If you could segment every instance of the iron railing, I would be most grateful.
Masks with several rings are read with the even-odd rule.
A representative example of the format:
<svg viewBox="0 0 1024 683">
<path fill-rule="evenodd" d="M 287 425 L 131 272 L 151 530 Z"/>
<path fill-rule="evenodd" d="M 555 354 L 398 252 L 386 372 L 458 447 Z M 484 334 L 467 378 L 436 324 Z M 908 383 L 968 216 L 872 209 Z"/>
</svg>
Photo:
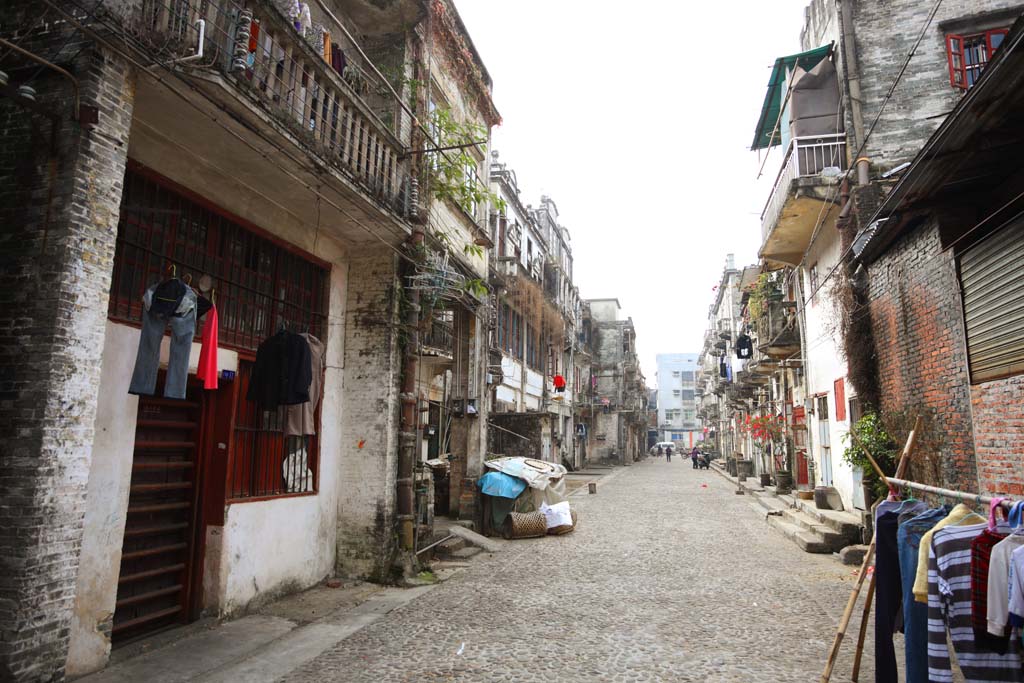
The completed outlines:
<svg viewBox="0 0 1024 683">
<path fill-rule="evenodd" d="M 819 174 L 827 168 L 836 168 L 844 171 L 847 167 L 845 134 L 800 137 L 792 139 L 784 157 L 783 163 L 761 217 L 762 225 L 762 240 L 766 238 L 780 217 L 782 209 L 790 195 L 793 182 L 799 178 L 814 176 Z"/>
<path fill-rule="evenodd" d="M 407 214 L 407 163 L 403 161 L 405 148 L 399 139 L 407 136 L 412 124 L 388 89 L 345 36 L 316 27 L 304 27 L 302 34 L 271 0 L 251 0 L 244 5 L 231 0 L 144 0 L 134 23 L 136 38 L 160 61 L 198 72 L 218 71 L 294 135 L 298 142 L 317 154 L 382 205 L 403 216 Z M 202 57 L 196 50 L 202 40 Z"/>
</svg>

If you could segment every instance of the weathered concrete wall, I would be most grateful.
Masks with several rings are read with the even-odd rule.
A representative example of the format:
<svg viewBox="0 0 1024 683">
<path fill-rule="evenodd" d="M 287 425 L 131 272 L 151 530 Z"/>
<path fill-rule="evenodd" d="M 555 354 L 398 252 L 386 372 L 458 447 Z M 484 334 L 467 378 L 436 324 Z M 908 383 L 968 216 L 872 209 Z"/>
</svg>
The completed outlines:
<svg viewBox="0 0 1024 683">
<path fill-rule="evenodd" d="M 394 522 L 396 493 L 400 360 L 397 330 L 397 257 L 389 248 L 355 253 L 349 265 L 349 286 L 346 299 L 344 363 L 339 456 L 339 482 L 337 571 L 344 575 L 385 577 L 394 548 Z"/>
<path fill-rule="evenodd" d="M 54 124 L 5 98 L 0 101 L 0 257 L 0 427 L 6 441 L 0 455 L 0 479 L 5 493 L 0 505 L 0 680 L 56 681 L 64 675 L 81 546 L 107 307 L 126 148 L 133 103 L 132 75 L 120 59 L 57 32 L 46 32 L 28 47 L 50 57 L 65 44 L 64 61 L 81 50 L 70 67 L 79 80 L 82 103 L 99 108 L 99 123 L 92 132 L 85 132 L 70 117 L 71 90 L 66 80 L 43 68 L 33 82 L 39 105 L 59 116 Z"/>
<path fill-rule="evenodd" d="M 912 159 L 961 98 L 963 91 L 950 85 L 945 39 L 946 33 L 975 32 L 986 28 L 1009 27 L 1013 22 L 1013 14 L 997 19 L 993 25 L 981 19 L 987 13 L 1010 8 L 1024 9 L 1022 2 L 1003 0 L 948 0 L 942 3 L 913 58 L 910 72 L 900 82 L 869 140 L 864 153 L 876 166 L 891 167 Z M 925 22 L 931 6 L 914 0 L 877 0 L 869 2 L 854 2 L 854 17 L 865 129 L 873 121 L 896 74 L 903 64 Z M 954 23 L 972 17 L 979 19 L 964 26 Z"/>
<path fill-rule="evenodd" d="M 979 489 L 971 417 L 971 400 L 961 302 L 952 252 L 942 252 L 938 231 L 934 223 L 927 223 L 902 236 L 869 269 L 869 292 L 871 321 L 875 340 L 883 410 L 934 413 L 942 441 L 940 453 L 945 483 L 949 488 L 970 491 Z"/>
<path fill-rule="evenodd" d="M 515 414 L 492 414 L 490 420 L 492 425 L 488 431 L 488 452 L 505 456 L 534 458 L 541 459 L 540 448 L 542 433 L 546 427 L 545 423 L 549 420 L 548 416 L 535 413 L 519 413 Z"/>
</svg>

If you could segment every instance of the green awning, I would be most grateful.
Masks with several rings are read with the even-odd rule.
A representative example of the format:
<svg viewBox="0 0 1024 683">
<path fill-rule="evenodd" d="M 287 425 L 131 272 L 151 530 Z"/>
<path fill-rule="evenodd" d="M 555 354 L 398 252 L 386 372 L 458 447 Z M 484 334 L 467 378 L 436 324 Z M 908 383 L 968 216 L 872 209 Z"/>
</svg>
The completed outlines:
<svg viewBox="0 0 1024 683">
<path fill-rule="evenodd" d="M 823 59 L 831 55 L 834 43 L 829 45 L 777 59 L 774 64 L 760 116 L 757 124 L 751 150 L 761 149 L 780 144 L 781 140 L 780 132 L 774 130 L 783 106 L 783 91 L 787 73 L 797 65 L 806 70 L 812 69 Z"/>
</svg>

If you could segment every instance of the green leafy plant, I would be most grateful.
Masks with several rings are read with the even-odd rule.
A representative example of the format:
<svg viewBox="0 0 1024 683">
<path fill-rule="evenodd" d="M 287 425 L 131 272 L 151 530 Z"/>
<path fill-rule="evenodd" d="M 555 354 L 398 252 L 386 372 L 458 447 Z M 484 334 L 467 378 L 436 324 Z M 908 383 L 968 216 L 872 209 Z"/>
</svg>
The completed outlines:
<svg viewBox="0 0 1024 683">
<path fill-rule="evenodd" d="M 755 282 L 748 288 L 749 296 L 747 306 L 751 319 L 759 319 L 767 310 L 767 303 L 772 297 L 781 293 L 781 271 L 760 273 Z"/>
<path fill-rule="evenodd" d="M 500 211 L 505 208 L 505 202 L 474 174 L 479 162 L 471 152 L 475 142 L 486 140 L 486 128 L 472 122 L 456 120 L 449 109 L 437 107 L 432 113 L 430 122 L 434 140 L 426 142 L 430 147 L 435 143 L 440 151 L 428 151 L 426 166 L 429 177 L 431 195 L 439 201 L 450 200 L 472 215 L 474 206 L 485 203 L 492 203 Z"/>
<path fill-rule="evenodd" d="M 863 449 L 867 449 L 884 472 L 894 472 L 899 449 L 895 442 L 886 429 L 879 415 L 874 412 L 868 412 L 850 428 L 857 438 L 855 441 L 848 433 L 842 437 L 847 446 L 841 456 L 845 462 L 862 470 L 864 481 L 869 481 L 876 497 L 886 495 L 887 490 L 884 484 L 878 476 Z"/>
</svg>

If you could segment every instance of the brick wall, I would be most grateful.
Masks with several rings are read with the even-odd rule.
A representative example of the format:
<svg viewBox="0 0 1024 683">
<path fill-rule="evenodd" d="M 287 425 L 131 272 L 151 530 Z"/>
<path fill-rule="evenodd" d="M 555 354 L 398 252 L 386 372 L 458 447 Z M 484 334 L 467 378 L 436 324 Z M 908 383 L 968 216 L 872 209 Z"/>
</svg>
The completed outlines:
<svg viewBox="0 0 1024 683">
<path fill-rule="evenodd" d="M 976 458 L 978 463 L 978 476 L 982 491 L 988 493 L 1002 493 L 1017 496 L 1024 496 L 1024 464 L 1021 457 L 1024 450 L 1024 374 L 971 386 L 971 399 L 973 410 Z"/>
<path fill-rule="evenodd" d="M 55 46 L 66 46 L 57 60 L 79 78 L 82 103 L 99 107 L 99 124 L 89 133 L 70 119 L 71 90 L 67 81 L 43 68 L 33 82 L 38 102 L 60 116 L 53 138 L 47 117 L 28 112 L 8 99 L 0 99 L 0 259 L 0 429 L 6 441 L 0 455 L 0 619 L 0 680 L 50 681 L 63 679 L 82 534 L 106 312 L 134 91 L 127 67 L 114 57 L 58 33 L 45 32 L 20 43 L 54 59 Z M 9 59 L 4 63 L 14 85 L 29 72 L 16 69 Z M 71 65 L 65 61 L 81 49 Z"/>
<path fill-rule="evenodd" d="M 978 488 L 974 443 L 971 421 L 971 400 L 959 290 L 952 254 L 941 252 L 938 230 L 933 223 L 927 223 L 901 237 L 869 268 L 869 305 L 877 357 L 882 411 L 922 412 L 938 426 L 944 483 L 951 488 L 972 491 Z"/>
<path fill-rule="evenodd" d="M 345 323 L 344 390 L 342 394 L 338 524 L 338 572 L 343 575 L 386 579 L 395 547 L 394 537 L 399 413 L 398 395 L 401 366 L 397 330 L 397 257 L 389 248 L 353 255 L 349 265 Z"/>
</svg>

